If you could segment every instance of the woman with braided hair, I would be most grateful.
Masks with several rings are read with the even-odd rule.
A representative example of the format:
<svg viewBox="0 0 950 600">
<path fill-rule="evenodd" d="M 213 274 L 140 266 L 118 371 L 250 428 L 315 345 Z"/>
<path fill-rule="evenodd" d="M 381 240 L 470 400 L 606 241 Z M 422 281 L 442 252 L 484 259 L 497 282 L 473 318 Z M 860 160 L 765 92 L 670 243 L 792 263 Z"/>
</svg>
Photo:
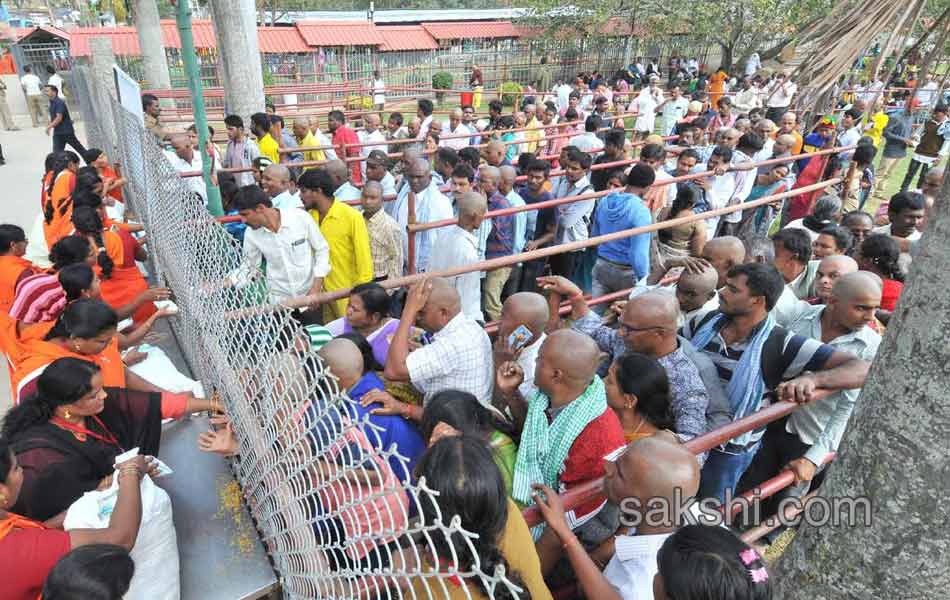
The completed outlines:
<svg viewBox="0 0 950 600">
<path fill-rule="evenodd" d="M 149 285 L 136 264 L 136 260 L 146 260 L 147 256 L 144 250 L 128 232 L 118 228 L 106 229 L 104 222 L 104 210 L 101 197 L 92 190 L 74 193 L 73 221 L 77 235 L 85 236 L 98 251 L 98 259 L 99 275 L 102 281 L 101 287 L 102 299 L 115 309 L 127 306 L 149 290 Z M 143 323 L 156 313 L 157 309 L 152 300 L 140 302 L 132 316 L 136 324 Z"/>
<path fill-rule="evenodd" d="M 79 158 L 74 152 L 62 152 L 52 160 L 52 167 L 46 189 L 46 196 L 43 208 L 43 230 L 47 248 L 51 248 L 55 243 L 70 233 L 72 229 L 70 220 L 72 208 L 71 197 L 79 183 L 77 176 L 79 168 Z"/>
</svg>

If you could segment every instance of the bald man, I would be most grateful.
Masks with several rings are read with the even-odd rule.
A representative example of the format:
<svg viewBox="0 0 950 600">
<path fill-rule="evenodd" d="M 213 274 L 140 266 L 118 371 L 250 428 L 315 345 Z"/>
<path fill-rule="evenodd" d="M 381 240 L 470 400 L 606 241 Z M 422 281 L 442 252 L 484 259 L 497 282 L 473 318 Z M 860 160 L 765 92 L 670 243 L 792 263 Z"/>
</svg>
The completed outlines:
<svg viewBox="0 0 950 600">
<path fill-rule="evenodd" d="M 447 134 L 453 136 L 457 135 L 462 136 L 466 136 L 470 135 L 471 131 L 467 125 L 463 122 L 464 116 L 463 108 L 457 107 L 450 114 L 447 128 L 446 129 Z M 441 144 L 446 147 L 451 148 L 457 151 L 469 145 L 470 141 L 470 137 L 443 137 Z"/>
<path fill-rule="evenodd" d="M 352 171 L 343 160 L 335 159 L 328 162 L 321 167 L 329 174 L 335 188 L 333 196 L 336 201 L 345 202 L 359 200 L 361 196 L 361 191 L 350 182 L 350 178 Z"/>
<path fill-rule="evenodd" d="M 193 146 L 188 134 L 184 133 L 171 135 L 170 141 L 173 151 L 163 153 L 176 171 L 180 173 L 186 172 L 199 171 L 203 169 L 202 155 Z M 207 203 L 207 190 L 202 177 L 185 177 L 180 180 L 188 189 L 199 197 L 203 203 Z M 221 167 L 215 158 L 212 167 L 212 178 L 215 171 Z"/>
<path fill-rule="evenodd" d="M 832 288 L 837 279 L 846 274 L 855 272 L 859 270 L 858 265 L 854 259 L 845 255 L 832 255 L 822 259 L 819 263 L 813 288 L 814 297 L 807 301 L 811 304 L 827 304 L 832 294 Z"/>
<path fill-rule="evenodd" d="M 506 146 L 497 140 L 492 140 L 484 147 L 483 147 L 481 152 L 483 160 L 490 166 L 499 167 L 506 163 L 505 162 Z"/>
<path fill-rule="evenodd" d="M 352 340 L 340 337 L 330 341 L 319 350 L 318 354 L 331 374 L 336 377 L 340 390 L 345 392 L 352 403 L 346 402 L 340 408 L 352 421 L 360 424 L 371 445 L 380 452 L 390 450 L 394 443 L 400 456 L 393 454 L 387 457 L 389 464 L 401 482 L 408 482 L 417 461 L 425 449 L 425 444 L 416 428 L 402 417 L 391 415 L 374 414 L 373 410 L 383 405 L 372 402 L 373 392 L 385 390 L 385 384 L 379 376 L 364 363 L 364 357 L 358 346 Z M 366 407 L 361 403 L 368 396 Z"/>
<path fill-rule="evenodd" d="M 712 266 L 718 274 L 717 288 L 722 287 L 725 283 L 728 271 L 734 266 L 746 262 L 746 249 L 741 239 L 734 236 L 721 236 L 710 239 L 705 245 L 701 257 L 687 257 L 670 259 L 666 261 L 664 267 L 653 271 L 648 279 L 648 283 L 657 283 L 672 267 L 684 267 L 687 271 L 701 272 L 708 265 Z"/>
<path fill-rule="evenodd" d="M 550 314 L 548 302 L 544 296 L 533 292 L 518 292 L 508 297 L 503 304 L 495 346 L 495 357 L 496 367 L 506 360 L 514 360 L 521 368 L 524 374 L 523 382 L 519 385 L 518 390 L 522 398 L 530 398 L 536 389 L 534 382 L 538 352 L 546 337 L 545 330 Z"/>
<path fill-rule="evenodd" d="M 384 133 L 381 129 L 381 120 L 379 114 L 371 113 L 363 116 L 364 129 L 358 133 L 359 138 L 361 143 L 374 145 L 360 146 L 360 155 L 364 158 L 368 157 L 371 152 L 375 150 L 379 150 L 385 152 L 387 148 L 386 138 Z M 361 171 L 364 177 L 366 172 L 367 164 L 365 160 L 360 162 Z"/>
<path fill-rule="evenodd" d="M 517 171 L 515 167 L 510 165 L 503 165 L 499 170 L 498 190 L 508 201 L 511 207 L 520 207 L 526 204 L 524 200 L 515 188 L 515 183 L 517 176 Z M 526 244 L 527 226 L 527 210 L 514 214 L 514 253 L 521 253 L 524 249 Z"/>
<path fill-rule="evenodd" d="M 466 192 L 459 196 L 456 203 L 458 211 L 458 224 L 445 228 L 439 239 L 439 251 L 432 256 L 429 267 L 431 271 L 435 273 L 459 267 L 467 267 L 479 261 L 478 240 L 478 232 L 487 210 L 487 204 L 484 196 L 475 192 Z M 463 312 L 468 318 L 481 322 L 485 320 L 481 307 L 481 273 L 477 270 L 472 270 L 466 273 L 450 276 L 446 278 L 455 288 L 459 294 Z"/>
<path fill-rule="evenodd" d="M 763 517 L 774 514 L 781 499 L 789 495 L 800 496 L 805 494 L 827 455 L 837 450 L 860 391 L 856 388 L 840 390 L 824 398 L 805 404 L 785 419 L 770 424 L 762 441 L 762 445 L 740 483 L 739 490 L 750 489 L 786 469 L 791 469 L 796 477 L 796 486 L 773 497 L 763 512 Z M 869 362 L 874 359 L 882 337 L 869 327 L 881 302 L 882 280 L 876 275 L 862 270 L 841 275 L 834 284 L 828 303 L 823 306 L 812 306 L 809 311 L 788 327 L 791 332 L 818 340 L 839 351 L 843 351 Z"/>
<path fill-rule="evenodd" d="M 656 359 L 667 372 L 670 382 L 672 407 L 678 433 L 688 440 L 709 431 L 710 423 L 721 424 L 730 421 L 730 413 L 723 389 L 711 360 L 701 354 L 686 340 L 677 335 L 680 308 L 675 296 L 664 290 L 651 290 L 629 299 L 619 319 L 620 326 L 614 329 L 603 324 L 599 316 L 590 310 L 578 286 L 566 278 L 554 276 L 539 278 L 539 285 L 560 300 L 569 299 L 572 306 L 572 329 L 590 337 L 606 355 L 608 360 L 600 365 L 599 374 L 605 375 L 609 364 L 627 352 L 638 352 Z"/>
<path fill-rule="evenodd" d="M 662 433 L 632 442 L 614 462 L 607 461 L 604 491 L 609 501 L 621 507 L 623 524 L 636 524 L 633 535 L 618 535 L 615 539 L 615 553 L 603 571 L 593 561 L 581 542 L 572 531 L 564 514 L 553 510 L 546 500 L 555 491 L 548 487 L 539 487 L 535 499 L 550 529 L 555 532 L 565 551 L 585 596 L 589 598 L 653 598 L 652 594 L 644 595 L 644 590 L 651 590 L 657 567 L 656 555 L 665 540 L 680 526 L 687 523 L 677 522 L 683 517 L 677 511 L 682 498 L 693 496 L 698 489 L 700 473 L 694 456 L 681 445 Z"/>
<path fill-rule="evenodd" d="M 412 158 L 411 154 L 403 178 L 406 184 L 401 186 L 394 201 L 386 203 L 385 210 L 400 226 L 404 232 L 408 222 L 410 193 L 414 199 L 414 210 L 417 223 L 424 223 L 455 218 L 451 201 L 443 194 L 432 180 L 429 164 L 421 158 Z M 424 272 L 428 270 L 431 256 L 440 236 L 444 234 L 446 228 L 435 228 L 416 233 L 415 244 L 416 253 L 414 264 L 409 266 L 408 237 L 403 235 L 403 250 L 409 272 Z M 407 150 L 402 158 L 406 161 Z"/>
<path fill-rule="evenodd" d="M 535 375 L 538 392 L 528 402 L 515 469 L 511 494 L 514 500 L 527 505 L 533 501 L 533 484 L 542 483 L 559 492 L 567 491 L 605 475 L 604 458 L 626 446 L 623 431 L 618 417 L 607 405 L 604 383 L 596 374 L 601 356 L 598 347 L 589 337 L 571 330 L 559 330 L 549 335 L 540 348 Z M 581 504 L 568 514 L 568 526 L 587 544 L 596 547 L 613 535 L 619 524 L 616 508 L 600 498 Z M 548 574 L 563 552 L 556 531 L 548 528 L 536 542 L 542 573 Z M 525 375 L 517 363 L 509 361 L 500 366 L 496 374 L 496 383 L 503 397 L 510 398 L 517 393 Z"/>
<path fill-rule="evenodd" d="M 485 258 L 489 260 L 509 256 L 514 253 L 516 228 L 514 215 L 491 217 L 491 228 L 485 243 Z M 512 273 L 512 267 L 508 266 L 488 271 L 485 276 L 482 302 L 485 308 L 486 318 L 493 321 L 500 317 L 502 291 Z M 501 175 L 500 169 L 490 165 L 481 168 L 479 175 L 479 188 L 487 198 L 488 211 L 495 211 L 509 209 L 511 205 L 506 196 L 501 193 L 499 186 Z"/>
<path fill-rule="evenodd" d="M 480 324 L 462 314 L 460 295 L 448 280 L 437 278 L 424 278 L 410 288 L 399 325 L 390 344 L 384 375 L 388 381 L 407 381 L 422 392 L 425 404 L 439 391 L 453 389 L 470 392 L 485 406 L 490 405 L 494 374 L 491 341 Z M 386 414 L 397 414 L 416 420 L 421 419 L 423 407 L 404 404 L 387 395 L 382 411 Z M 432 341 L 410 353 L 409 342 L 413 326 L 418 326 L 431 335 Z"/>
<path fill-rule="evenodd" d="M 313 136 L 316 141 L 316 145 L 326 147 L 323 151 L 326 160 L 333 160 L 338 158 L 336 152 L 332 147 L 332 142 L 331 138 L 321 131 L 319 123 L 319 118 L 315 116 L 310 116 L 308 119 L 309 128 Z"/>
<path fill-rule="evenodd" d="M 312 120 L 305 117 L 295 117 L 292 123 L 292 132 L 299 148 L 314 148 L 322 145 L 311 131 L 310 126 Z M 304 161 L 322 161 L 328 159 L 325 150 L 304 150 L 302 152 Z M 326 144 L 329 145 L 329 140 Z"/>
<path fill-rule="evenodd" d="M 303 204 L 299 197 L 299 193 L 293 193 L 291 189 L 292 187 L 291 174 L 288 168 L 283 165 L 276 164 L 268 166 L 263 170 L 261 180 L 261 186 L 264 190 L 271 198 L 274 208 L 280 209 L 303 208 Z"/>
<path fill-rule="evenodd" d="M 680 309 L 680 315 L 679 324 L 700 317 L 710 311 L 718 308 L 718 296 L 716 292 L 718 288 L 718 272 L 710 265 L 705 265 L 698 271 L 683 271 L 675 285 L 675 293 Z"/>
</svg>

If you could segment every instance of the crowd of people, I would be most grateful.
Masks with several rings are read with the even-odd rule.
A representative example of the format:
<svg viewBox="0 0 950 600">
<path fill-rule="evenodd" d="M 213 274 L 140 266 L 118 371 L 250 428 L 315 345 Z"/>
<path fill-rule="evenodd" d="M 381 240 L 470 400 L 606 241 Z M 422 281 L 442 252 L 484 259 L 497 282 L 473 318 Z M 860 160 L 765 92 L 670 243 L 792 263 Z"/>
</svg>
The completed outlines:
<svg viewBox="0 0 950 600">
<path fill-rule="evenodd" d="M 384 582 L 443 597 L 550 598 L 554 595 L 688 600 L 771 598 L 771 579 L 761 554 L 726 528 L 677 522 L 679 497 L 720 505 L 789 469 L 796 483 L 764 503 L 763 518 L 774 514 L 782 497 L 801 497 L 819 487 L 837 450 L 943 182 L 938 163 L 950 134 L 945 105 L 932 105 L 921 128 L 878 116 L 881 106 L 860 97 L 807 127 L 789 110 L 797 89 L 783 72 L 763 80 L 756 70 L 735 82 L 721 69 L 686 97 L 679 72 L 693 69 L 684 59 L 661 90 L 658 69 L 637 71 L 641 89 L 592 74 L 524 98 L 510 113 L 495 99 L 482 120 L 473 105 L 457 106 L 442 123 L 429 99 L 418 100 L 416 115 L 369 113 L 356 122 L 332 110 L 324 133 L 317 118 L 295 118 L 290 129 L 272 109 L 249 116 L 227 115 L 227 148 L 206 148 L 244 263 L 217 293 L 234 293 L 263 276 L 271 303 L 287 305 L 302 329 L 277 342 L 283 377 L 331 375 L 350 399 L 337 406 L 316 384 L 288 389 L 270 424 L 289 434 L 268 451 L 310 460 L 312 488 L 301 497 L 330 573 L 360 571 L 368 591 L 387 569 L 418 574 Z M 152 287 L 141 270 L 148 238 L 124 202 L 125 185 L 101 150 L 51 153 L 44 168 L 37 233 L 0 224 L 0 322 L 16 403 L 0 427 L 0 564 L 7 565 L 9 598 L 64 597 L 58 588 L 99 577 L 104 599 L 121 597 L 135 571 L 128 557 L 143 518 L 139 479 L 160 476 L 158 451 L 162 419 L 215 410 L 214 426 L 196 442 L 205 451 L 238 456 L 241 448 L 220 400 L 137 375 L 138 348 L 158 319 L 172 315 L 168 289 Z M 196 131 L 169 132 L 155 96 L 144 96 L 145 123 L 178 173 L 202 170 Z M 800 405 L 791 415 L 694 454 L 684 444 L 781 400 Z M 108 528 L 62 530 L 64 514 L 85 492 L 118 488 Z M 872 167 L 882 145 L 884 159 L 912 147 L 915 157 L 902 187 L 875 215 L 865 211 L 869 197 L 885 190 Z M 603 479 L 603 494 L 566 506 L 562 495 Z M 181 185 L 198 202 L 208 201 L 202 179 L 183 175 Z M 530 527 L 521 512 L 534 504 L 544 519 Z M 87 566 L 106 555 L 116 557 L 107 573 Z M 632 229 L 668 222 L 662 230 L 623 236 Z M 597 246 L 582 243 L 607 233 L 616 235 Z M 436 527 L 413 538 L 413 523 Z M 431 496 L 407 492 L 423 481 Z M 398 280 L 422 273 L 407 290 Z M 839 182 L 814 191 L 811 185 L 829 179 Z M 616 293 L 625 299 L 607 304 L 601 297 Z M 140 455 L 117 463 L 133 447 Z"/>
</svg>

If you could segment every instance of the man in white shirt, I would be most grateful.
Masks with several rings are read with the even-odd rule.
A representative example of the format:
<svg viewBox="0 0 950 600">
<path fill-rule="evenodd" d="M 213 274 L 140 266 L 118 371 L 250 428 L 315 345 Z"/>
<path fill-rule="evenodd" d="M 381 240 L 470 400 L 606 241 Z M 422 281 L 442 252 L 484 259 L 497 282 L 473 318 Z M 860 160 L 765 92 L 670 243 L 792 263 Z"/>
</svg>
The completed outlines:
<svg viewBox="0 0 950 600">
<path fill-rule="evenodd" d="M 554 241 L 554 245 L 587 240 L 589 236 L 589 225 L 595 205 L 595 198 L 557 206 L 558 223 Z M 575 148 L 568 148 L 566 159 L 562 164 L 566 174 L 559 179 L 557 187 L 552 191 L 557 199 L 594 192 L 586 174 L 591 164 L 591 156 Z M 552 273 L 569 278 L 573 276 L 574 262 L 580 252 L 574 251 L 555 255 L 550 258 Z"/>
<path fill-rule="evenodd" d="M 336 153 L 333 148 L 331 139 L 320 130 L 318 117 L 314 116 L 311 116 L 308 121 L 310 129 L 319 146 L 324 148 L 323 150 L 326 160 L 334 160 L 338 158 Z"/>
<path fill-rule="evenodd" d="M 171 137 L 170 141 L 173 151 L 166 151 L 163 153 L 178 173 L 202 171 L 203 163 L 201 154 L 194 149 L 187 134 L 176 134 Z M 207 204 L 207 190 L 202 176 L 191 176 L 179 178 L 188 189 L 199 197 L 203 203 Z M 212 174 L 221 167 L 215 158 L 212 165 Z"/>
<path fill-rule="evenodd" d="M 248 186 L 239 190 L 234 201 L 234 206 L 247 225 L 243 245 L 244 268 L 260 269 L 262 261 L 266 261 L 266 279 L 271 302 L 279 302 L 298 296 L 318 294 L 323 290 L 323 279 L 330 272 L 329 248 L 315 221 L 306 211 L 295 209 L 276 209 L 265 192 L 256 186 Z M 322 312 L 318 309 L 309 308 L 302 311 L 295 311 L 295 317 L 305 323 L 316 323 Z"/>
<path fill-rule="evenodd" d="M 439 251 L 435 253 L 430 262 L 429 271 L 438 272 L 453 268 L 469 266 L 479 261 L 478 241 L 477 232 L 484 218 L 487 207 L 486 198 L 478 193 L 469 191 L 456 198 L 456 205 L 458 209 L 458 224 L 445 229 L 439 239 Z M 474 320 L 484 322 L 484 318 L 481 308 L 481 291 L 479 270 L 444 278 L 458 291 L 462 310 L 465 316 Z"/>
<path fill-rule="evenodd" d="M 376 143 L 377 145 L 360 146 L 360 153 L 362 157 L 366 157 L 374 150 L 387 151 L 387 145 L 384 133 L 380 129 L 381 121 L 379 115 L 370 113 L 364 116 L 363 120 L 365 129 L 357 133 L 361 144 L 371 144 Z M 366 163 L 364 160 L 361 164 L 362 173 L 365 179 Z"/>
<path fill-rule="evenodd" d="M 373 71 L 373 81 L 372 85 L 373 93 L 373 102 L 376 110 L 380 112 L 384 110 L 386 88 L 385 83 L 381 77 L 379 71 Z"/>
<path fill-rule="evenodd" d="M 797 91 L 797 85 L 789 79 L 788 75 L 784 72 L 776 75 L 776 79 L 773 82 L 766 90 L 766 101 L 765 103 L 767 108 L 766 117 L 777 123 L 788 110 L 794 96 Z"/>
<path fill-rule="evenodd" d="M 414 195 L 416 222 L 420 224 L 453 218 L 452 203 L 441 192 L 432 180 L 429 164 L 422 158 L 412 160 L 405 174 L 408 185 L 401 186 L 396 200 L 386 205 L 385 211 L 397 221 L 404 232 L 408 222 L 408 201 L 410 193 Z M 430 258 L 443 229 L 437 228 L 416 233 L 416 252 L 414 268 L 416 272 L 423 272 L 428 270 Z M 409 261 L 408 246 L 408 237 L 404 235 L 404 255 Z"/>
<path fill-rule="evenodd" d="M 555 491 L 545 485 L 539 486 L 535 501 L 550 529 L 555 532 L 570 563 L 584 595 L 589 598 L 605 597 L 604 591 L 614 592 L 625 600 L 653 600 L 653 581 L 658 569 L 656 556 L 663 543 L 682 523 L 676 521 L 684 516 L 678 512 L 682 501 L 695 495 L 698 491 L 700 470 L 696 458 L 668 431 L 631 442 L 620 455 L 607 459 L 604 491 L 609 501 L 622 509 L 620 526 L 630 533 L 614 537 L 615 552 L 603 571 L 571 529 L 559 500 L 552 501 Z"/>
<path fill-rule="evenodd" d="M 342 160 L 336 159 L 326 163 L 323 167 L 329 174 L 336 188 L 334 194 L 334 199 L 341 202 L 357 200 L 361 199 L 361 191 L 350 183 L 350 177 L 351 171 Z"/>
<path fill-rule="evenodd" d="M 558 111 L 566 111 L 569 106 L 569 99 L 570 95 L 573 90 L 572 86 L 560 79 L 554 89 L 554 91 L 557 96 Z"/>
<path fill-rule="evenodd" d="M 836 145 L 840 147 L 855 145 L 862 138 L 861 114 L 853 108 L 843 113 L 840 131 Z M 851 156 L 854 154 L 854 150 L 840 153 L 842 160 L 842 172 L 847 171 Z"/>
<path fill-rule="evenodd" d="M 303 204 L 299 197 L 299 194 L 291 193 L 291 179 L 289 169 L 283 165 L 270 165 L 263 170 L 261 181 L 261 186 L 270 197 L 274 209 L 289 209 L 294 208 L 303 209 Z"/>
<path fill-rule="evenodd" d="M 920 87 L 917 93 L 917 98 L 919 102 L 918 110 L 925 111 L 931 107 L 937 98 L 938 86 L 937 82 L 928 76 L 925 79 L 925 84 Z"/>
<path fill-rule="evenodd" d="M 491 340 L 479 324 L 463 314 L 458 293 L 450 282 L 437 278 L 424 278 L 409 290 L 399 325 L 391 341 L 384 372 L 387 381 L 409 382 L 424 394 L 424 404 L 428 403 L 437 392 L 450 389 L 460 390 L 470 393 L 485 406 L 490 406 L 494 376 Z M 401 403 L 388 395 L 374 394 L 368 400 L 382 403 L 384 414 L 398 414 L 408 419 L 421 420 L 423 407 Z M 410 352 L 409 339 L 413 325 L 417 325 L 433 336 L 432 341 Z"/>
<path fill-rule="evenodd" d="M 434 106 L 431 100 L 423 98 L 418 101 L 417 116 L 420 121 L 419 130 L 416 138 L 420 140 L 425 140 L 432 122 Z"/>
<path fill-rule="evenodd" d="M 40 79 L 37 75 L 33 74 L 30 66 L 23 66 L 24 74 L 20 79 L 21 85 L 26 95 L 26 99 L 32 122 L 33 127 L 48 125 L 48 115 L 47 111 L 48 101 L 42 90 L 42 83 Z"/>
<path fill-rule="evenodd" d="M 747 114 L 754 109 L 762 106 L 761 102 L 760 91 L 750 78 L 746 77 L 741 81 L 741 89 L 736 95 L 734 101 L 734 106 L 737 112 L 741 114 Z"/>
<path fill-rule="evenodd" d="M 64 80 L 56 71 L 52 65 L 46 65 L 46 71 L 48 75 L 47 84 L 48 85 L 56 87 L 61 98 L 65 98 L 64 87 L 63 89 Z"/>
<path fill-rule="evenodd" d="M 463 123 L 464 114 L 462 108 L 455 108 L 450 114 L 447 130 L 449 135 L 456 135 L 469 136 L 473 132 L 467 125 Z M 440 146 L 450 148 L 457 151 L 469 145 L 470 137 L 447 137 L 440 140 Z"/>
<path fill-rule="evenodd" d="M 570 137 L 567 146 L 573 146 L 586 153 L 602 150 L 604 145 L 602 140 L 598 137 L 596 133 L 602 126 L 602 122 L 600 118 L 594 115 L 590 115 L 585 121 L 585 133 Z M 591 156 L 596 157 L 600 152 L 594 152 Z"/>
<path fill-rule="evenodd" d="M 672 134 L 677 123 L 686 116 L 688 110 L 689 100 L 681 95 L 681 90 L 679 84 L 672 84 L 669 89 L 670 93 L 670 97 L 662 101 L 656 108 L 662 114 L 661 126 L 662 136 L 668 136 Z"/>
</svg>

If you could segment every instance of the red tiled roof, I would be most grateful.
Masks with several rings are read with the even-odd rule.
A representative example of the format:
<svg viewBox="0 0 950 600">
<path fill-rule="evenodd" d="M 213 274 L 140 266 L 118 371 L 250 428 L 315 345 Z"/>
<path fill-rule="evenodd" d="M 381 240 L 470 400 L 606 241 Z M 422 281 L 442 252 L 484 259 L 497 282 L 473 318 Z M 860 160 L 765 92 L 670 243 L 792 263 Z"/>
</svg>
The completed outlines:
<svg viewBox="0 0 950 600">
<path fill-rule="evenodd" d="M 258 34 L 259 48 L 261 53 L 308 53 L 313 51 L 296 28 L 292 27 L 257 27 Z"/>
<path fill-rule="evenodd" d="M 422 27 L 426 29 L 436 40 L 445 40 L 475 38 L 516 38 L 520 36 L 519 32 L 510 21 L 491 21 L 487 22 L 454 22 L 422 23 Z"/>
<path fill-rule="evenodd" d="M 300 34 L 308 45 L 317 47 L 338 46 L 376 46 L 384 44 L 384 39 L 375 25 L 367 21 L 303 21 L 296 23 L 296 27 Z"/>
<path fill-rule="evenodd" d="M 400 25 L 398 26 L 378 26 L 377 31 L 382 35 L 384 42 L 380 46 L 381 51 L 401 51 L 438 49 L 440 44 L 420 25 Z"/>
<path fill-rule="evenodd" d="M 86 56 L 90 55 L 89 38 L 95 36 L 108 36 L 112 38 L 113 44 L 113 51 L 117 55 L 137 56 L 141 54 L 137 33 L 134 27 L 121 26 L 120 27 L 77 28 L 70 30 L 70 53 L 73 57 Z M 195 47 L 204 49 L 216 47 L 216 41 L 212 23 L 208 21 L 192 21 L 192 34 L 194 39 Z M 167 48 L 180 48 L 181 44 L 176 25 L 174 20 L 162 20 L 161 25 L 163 45 Z"/>
</svg>

